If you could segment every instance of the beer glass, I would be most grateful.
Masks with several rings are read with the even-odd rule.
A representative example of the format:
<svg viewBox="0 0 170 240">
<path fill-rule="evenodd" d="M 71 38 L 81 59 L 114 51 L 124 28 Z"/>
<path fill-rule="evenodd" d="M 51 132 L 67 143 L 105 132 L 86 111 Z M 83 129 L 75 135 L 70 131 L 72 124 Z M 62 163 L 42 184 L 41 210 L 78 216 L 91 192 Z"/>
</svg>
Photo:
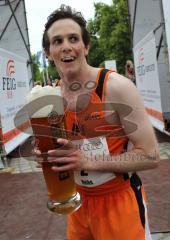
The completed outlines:
<svg viewBox="0 0 170 240">
<path fill-rule="evenodd" d="M 47 206 L 49 210 L 58 214 L 65 214 L 70 213 L 78 209 L 81 205 L 81 199 L 80 195 L 76 190 L 74 179 L 74 171 L 68 171 L 56 172 L 52 170 L 52 166 L 56 166 L 56 163 L 48 162 L 47 159 L 47 154 L 48 150 L 56 149 L 61 146 L 57 143 L 57 138 L 67 138 L 67 134 L 65 129 L 64 118 L 64 108 L 61 106 L 62 102 L 61 96 L 56 100 L 58 100 L 57 107 L 55 107 L 55 111 L 51 111 L 49 107 L 47 113 L 43 112 L 37 114 L 35 113 L 31 118 L 31 123 L 34 135 L 37 148 L 41 151 L 44 160 L 42 164 L 42 169 L 48 192 L 49 199 L 47 203 Z M 53 92 L 53 95 L 59 94 L 58 89 L 57 93 L 52 86 L 50 90 L 49 95 L 49 98 Z M 38 85 L 39 91 L 45 92 L 46 88 L 45 86 L 41 90 Z M 34 104 L 32 97 L 31 99 L 32 104 Z M 41 93 L 41 98 L 42 100 L 43 93 Z M 49 91 L 49 85 L 46 89 Z M 48 96 L 46 92 L 46 96 Z"/>
</svg>

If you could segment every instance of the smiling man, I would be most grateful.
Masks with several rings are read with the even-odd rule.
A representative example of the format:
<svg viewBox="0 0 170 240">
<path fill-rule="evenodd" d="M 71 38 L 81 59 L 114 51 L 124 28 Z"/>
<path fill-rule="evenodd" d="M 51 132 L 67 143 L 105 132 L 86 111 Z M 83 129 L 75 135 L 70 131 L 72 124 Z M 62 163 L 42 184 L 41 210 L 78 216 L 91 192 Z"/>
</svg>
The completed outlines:
<svg viewBox="0 0 170 240">
<path fill-rule="evenodd" d="M 139 177 L 135 172 L 156 167 L 159 159 L 159 153 L 157 143 L 152 126 L 149 121 L 137 89 L 131 81 L 115 72 L 100 68 L 94 68 L 87 63 L 87 57 L 89 50 L 90 38 L 86 28 L 86 22 L 80 13 L 73 10 L 68 6 L 63 5 L 50 15 L 46 24 L 43 36 L 43 47 L 49 60 L 53 61 L 61 78 L 60 82 L 62 95 L 65 100 L 65 117 L 67 130 L 72 132 L 72 136 L 73 144 L 66 139 L 59 139 L 58 142 L 65 147 L 57 149 L 51 149 L 48 153 L 48 160 L 57 164 L 51 168 L 56 172 L 60 171 L 71 170 L 75 170 L 75 180 L 77 184 L 77 188 L 82 197 L 82 207 L 78 210 L 68 216 L 68 240 L 101 240 L 105 239 L 110 240 L 138 240 L 151 239 L 148 227 L 144 190 Z M 131 149 L 127 150 L 128 142 L 131 142 Z M 37 153 L 37 157 L 41 157 L 41 153 Z M 134 172 L 132 175 L 127 172 Z"/>
</svg>

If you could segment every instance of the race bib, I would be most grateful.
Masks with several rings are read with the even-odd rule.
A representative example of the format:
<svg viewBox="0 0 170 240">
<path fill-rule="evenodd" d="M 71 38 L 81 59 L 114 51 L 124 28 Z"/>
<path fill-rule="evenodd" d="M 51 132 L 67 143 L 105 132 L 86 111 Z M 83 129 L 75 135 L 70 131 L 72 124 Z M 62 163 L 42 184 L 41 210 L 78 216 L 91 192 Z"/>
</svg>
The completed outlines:
<svg viewBox="0 0 170 240">
<path fill-rule="evenodd" d="M 78 146 L 78 147 L 84 154 L 88 161 L 92 161 L 92 164 L 97 164 L 98 158 L 99 157 L 103 159 L 103 161 L 105 161 L 105 157 L 110 154 L 109 153 L 108 145 L 105 137 L 97 137 L 93 138 L 73 141 L 74 144 Z M 112 172 L 92 171 L 85 171 L 81 170 L 83 171 L 76 171 L 75 174 L 75 182 L 79 185 L 90 187 L 93 187 L 104 183 L 116 177 L 114 173 Z"/>
</svg>

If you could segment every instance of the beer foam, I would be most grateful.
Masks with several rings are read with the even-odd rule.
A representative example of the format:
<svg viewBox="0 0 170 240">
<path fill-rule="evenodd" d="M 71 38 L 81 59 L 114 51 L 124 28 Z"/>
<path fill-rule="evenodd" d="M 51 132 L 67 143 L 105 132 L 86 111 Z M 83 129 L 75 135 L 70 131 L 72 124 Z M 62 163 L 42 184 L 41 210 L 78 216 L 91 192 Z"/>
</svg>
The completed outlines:
<svg viewBox="0 0 170 240">
<path fill-rule="evenodd" d="M 49 116 L 51 112 L 55 112 L 59 115 L 64 115 L 64 111 L 63 100 L 61 96 L 61 87 L 59 86 L 55 87 L 49 86 L 45 86 L 43 87 L 38 85 L 32 88 L 32 89 L 27 96 L 27 103 L 29 103 L 29 109 L 34 109 L 36 106 L 36 110 L 37 108 L 38 101 L 34 101 L 40 99 L 41 102 L 41 97 L 43 102 L 43 98 L 42 97 L 51 96 L 56 96 L 56 100 L 54 103 L 46 105 L 47 106 L 42 107 L 34 113 L 31 117 L 32 118 L 40 118 L 47 117 Z"/>
</svg>

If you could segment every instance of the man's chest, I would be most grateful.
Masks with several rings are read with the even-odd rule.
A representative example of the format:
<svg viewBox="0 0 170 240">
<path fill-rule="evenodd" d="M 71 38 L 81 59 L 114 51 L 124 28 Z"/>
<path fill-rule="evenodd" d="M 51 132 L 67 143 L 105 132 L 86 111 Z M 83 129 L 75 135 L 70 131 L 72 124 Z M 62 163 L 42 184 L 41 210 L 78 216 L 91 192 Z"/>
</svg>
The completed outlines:
<svg viewBox="0 0 170 240">
<path fill-rule="evenodd" d="M 72 140 L 83 139 L 87 139 L 100 136 L 105 136 L 109 135 L 113 130 L 119 126 L 120 126 L 120 123 L 117 115 L 116 112 L 108 112 L 103 110 L 100 105 L 91 104 L 88 108 L 83 111 L 77 113 L 69 112 L 66 113 L 66 125 L 67 129 L 71 134 L 71 138 Z"/>
</svg>

